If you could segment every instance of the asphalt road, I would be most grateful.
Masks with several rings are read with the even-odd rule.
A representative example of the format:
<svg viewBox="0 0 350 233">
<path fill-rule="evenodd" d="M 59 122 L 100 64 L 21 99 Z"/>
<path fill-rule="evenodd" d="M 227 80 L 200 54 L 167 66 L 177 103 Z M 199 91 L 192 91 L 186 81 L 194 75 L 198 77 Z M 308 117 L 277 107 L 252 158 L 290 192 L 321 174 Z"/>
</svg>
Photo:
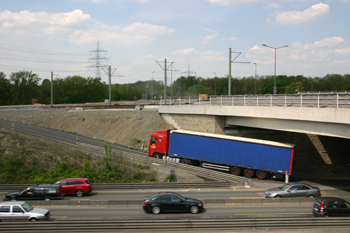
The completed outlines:
<svg viewBox="0 0 350 233">
<path fill-rule="evenodd" d="M 237 206 L 234 205 L 216 206 L 205 207 L 202 213 L 195 214 L 187 213 L 163 213 L 156 215 L 149 213 L 145 213 L 141 205 L 130 208 L 58 208 L 50 209 L 51 215 L 51 220 L 90 220 L 94 221 L 99 220 L 124 220 L 141 219 L 146 220 L 163 219 L 167 220 L 170 219 L 174 220 L 179 219 L 198 219 L 221 218 L 282 218 L 280 217 L 286 218 L 291 217 L 295 218 L 300 217 L 313 217 L 312 212 L 312 208 L 313 204 L 308 204 L 304 205 L 276 206 L 267 205 Z"/>
</svg>

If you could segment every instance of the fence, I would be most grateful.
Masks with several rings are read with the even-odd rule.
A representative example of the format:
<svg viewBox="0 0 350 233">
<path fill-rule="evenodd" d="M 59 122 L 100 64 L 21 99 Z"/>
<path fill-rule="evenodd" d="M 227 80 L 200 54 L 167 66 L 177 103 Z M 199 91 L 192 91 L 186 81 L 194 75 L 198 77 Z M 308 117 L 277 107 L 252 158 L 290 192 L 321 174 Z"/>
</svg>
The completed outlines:
<svg viewBox="0 0 350 233">
<path fill-rule="evenodd" d="M 243 95 L 221 96 L 210 96 L 208 100 L 204 100 L 197 97 L 176 97 L 163 99 L 159 100 L 161 105 L 176 105 L 191 104 L 219 106 L 258 106 L 281 107 L 299 107 L 322 108 L 350 108 L 350 94 L 346 93 L 342 94 L 324 94 L 320 93 L 318 94 L 301 94 L 279 95 Z"/>
</svg>

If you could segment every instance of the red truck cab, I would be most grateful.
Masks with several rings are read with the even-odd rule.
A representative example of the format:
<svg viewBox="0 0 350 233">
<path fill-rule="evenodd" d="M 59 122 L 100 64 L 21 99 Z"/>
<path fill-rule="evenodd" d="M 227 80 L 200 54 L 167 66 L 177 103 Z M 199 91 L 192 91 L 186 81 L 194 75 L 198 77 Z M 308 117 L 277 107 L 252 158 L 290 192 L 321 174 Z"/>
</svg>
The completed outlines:
<svg viewBox="0 0 350 233">
<path fill-rule="evenodd" d="M 159 130 L 158 132 L 152 133 L 150 141 L 148 151 L 149 149 L 149 156 L 158 158 L 162 158 L 163 156 L 168 154 L 169 136 L 169 130 Z"/>
</svg>

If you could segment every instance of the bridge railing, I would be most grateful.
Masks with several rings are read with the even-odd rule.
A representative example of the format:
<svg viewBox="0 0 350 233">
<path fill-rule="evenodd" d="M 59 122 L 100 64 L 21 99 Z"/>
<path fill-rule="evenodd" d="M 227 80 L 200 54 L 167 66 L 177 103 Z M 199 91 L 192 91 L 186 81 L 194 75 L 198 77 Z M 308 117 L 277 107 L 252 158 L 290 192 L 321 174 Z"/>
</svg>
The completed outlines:
<svg viewBox="0 0 350 233">
<path fill-rule="evenodd" d="M 184 98 L 178 97 L 167 98 L 162 100 L 160 104 L 175 105 L 189 104 L 202 105 L 208 105 L 231 106 L 257 106 L 280 107 L 299 107 L 322 108 L 350 108 L 350 94 L 299 94 L 277 95 L 242 95 L 220 96 L 210 96 L 208 100 L 202 100 L 197 97 L 188 97 Z"/>
</svg>

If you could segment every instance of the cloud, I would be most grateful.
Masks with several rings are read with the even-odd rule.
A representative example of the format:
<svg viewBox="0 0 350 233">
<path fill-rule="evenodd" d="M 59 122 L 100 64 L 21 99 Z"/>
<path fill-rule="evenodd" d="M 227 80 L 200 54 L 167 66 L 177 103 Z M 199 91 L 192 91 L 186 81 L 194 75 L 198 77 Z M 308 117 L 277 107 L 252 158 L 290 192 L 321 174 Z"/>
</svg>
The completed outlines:
<svg viewBox="0 0 350 233">
<path fill-rule="evenodd" d="M 150 3 L 152 1 L 150 0 L 133 0 L 142 4 Z"/>
<path fill-rule="evenodd" d="M 279 24 L 293 24 L 298 25 L 311 21 L 316 21 L 324 17 L 329 13 L 330 9 L 329 10 L 329 5 L 321 3 L 318 3 L 307 9 L 303 11 L 290 11 L 281 13 L 276 16 L 276 22 Z"/>
<path fill-rule="evenodd" d="M 334 51 L 336 54 L 342 55 L 346 55 L 350 54 L 350 47 L 347 48 L 337 49 Z"/>
<path fill-rule="evenodd" d="M 329 37 L 331 38 L 326 38 L 320 41 L 316 41 L 312 44 L 307 44 L 303 45 L 303 49 L 312 49 L 325 47 L 329 47 L 339 45 L 344 43 L 345 41 L 346 40 L 340 37 Z"/>
<path fill-rule="evenodd" d="M 237 40 L 239 38 L 235 37 L 230 37 L 228 38 L 223 38 L 220 40 L 224 41 L 228 40 L 229 41 Z"/>
<path fill-rule="evenodd" d="M 208 35 L 203 38 L 202 41 L 203 44 L 207 44 L 208 43 L 214 39 L 217 38 L 217 35 L 213 34 L 212 35 Z"/>
<path fill-rule="evenodd" d="M 116 25 L 108 25 L 97 22 L 88 14 L 84 14 L 80 9 L 64 13 L 55 13 L 22 11 L 18 13 L 7 11 L 0 13 L 0 34 L 12 34 L 33 37 L 40 37 L 47 36 L 51 39 L 55 39 L 72 42 L 77 44 L 94 43 L 102 36 L 106 44 L 131 45 L 131 44 L 140 43 L 148 44 L 153 42 L 157 37 L 175 32 L 174 29 L 163 26 L 137 22 L 123 27 Z"/>
<path fill-rule="evenodd" d="M 188 48 L 190 49 L 179 49 L 173 52 L 172 55 L 185 55 L 194 54 L 198 54 L 200 53 L 193 48 Z"/>
<path fill-rule="evenodd" d="M 228 6 L 240 4 L 252 3 L 265 2 L 262 0 L 205 0 L 208 2 L 213 5 L 217 5 Z"/>
</svg>

